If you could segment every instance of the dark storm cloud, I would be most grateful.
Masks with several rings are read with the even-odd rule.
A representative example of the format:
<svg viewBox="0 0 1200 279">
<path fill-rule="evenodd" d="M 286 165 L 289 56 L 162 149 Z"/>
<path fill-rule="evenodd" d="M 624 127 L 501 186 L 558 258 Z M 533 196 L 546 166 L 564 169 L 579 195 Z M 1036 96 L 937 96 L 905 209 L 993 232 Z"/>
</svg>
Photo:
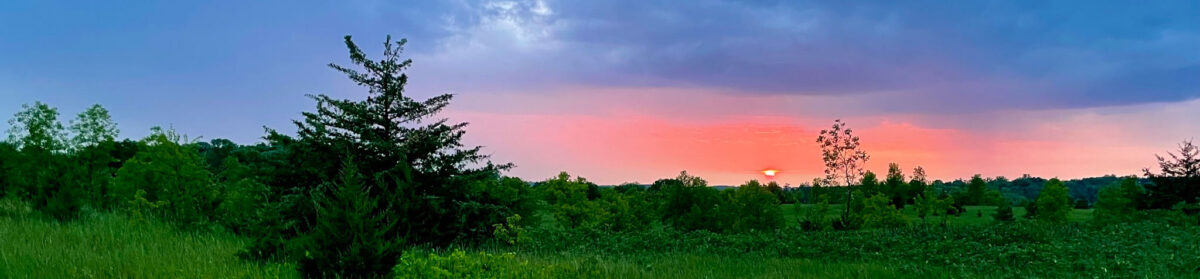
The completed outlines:
<svg viewBox="0 0 1200 279">
<path fill-rule="evenodd" d="M 449 9 L 449 30 L 462 31 L 448 37 L 493 36 L 495 32 L 468 33 L 472 27 L 503 22 L 540 35 L 519 43 L 555 45 L 559 47 L 524 54 L 492 53 L 507 57 L 503 67 L 478 72 L 481 87 L 502 80 L 516 84 L 579 83 L 603 86 L 677 86 L 716 87 L 749 94 L 853 95 L 895 91 L 940 107 L 959 105 L 965 109 L 1082 107 L 1182 100 L 1200 96 L 1200 3 L 1187 1 L 1160 1 L 1133 3 L 1014 1 L 915 1 L 866 3 L 859 1 L 798 2 L 786 1 L 575 1 L 462 3 Z M 471 42 L 509 51 L 502 42 L 483 40 Z M 450 47 L 442 55 L 455 56 L 455 48 Z M 486 80 L 490 73 L 504 78 Z"/>
</svg>

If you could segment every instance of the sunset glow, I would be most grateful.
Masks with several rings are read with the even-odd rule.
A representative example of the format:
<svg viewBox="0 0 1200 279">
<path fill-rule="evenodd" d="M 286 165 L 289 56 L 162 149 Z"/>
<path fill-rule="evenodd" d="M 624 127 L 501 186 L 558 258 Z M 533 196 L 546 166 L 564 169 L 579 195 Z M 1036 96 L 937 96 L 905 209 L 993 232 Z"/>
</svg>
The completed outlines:
<svg viewBox="0 0 1200 279">
<path fill-rule="evenodd" d="M 507 174 L 536 182 L 565 171 L 599 184 L 650 183 L 686 170 L 716 185 L 735 185 L 763 177 L 762 167 L 788 170 L 773 177 L 781 183 L 801 184 L 825 174 L 816 135 L 839 118 L 862 137 L 862 147 L 872 156 L 865 168 L 882 174 L 893 161 L 907 171 L 921 165 L 932 179 L 1031 175 L 1066 178 L 1136 174 L 1155 163 L 1154 155 L 1187 138 L 1200 137 L 1200 62 L 1200 28 L 1194 2 L 1181 7 L 1155 1 L 1134 6 L 1029 5 L 969 1 L 950 6 L 885 1 L 879 3 L 725 2 L 709 5 L 654 5 L 647 2 L 519 1 L 509 3 L 388 5 L 374 2 L 317 2 L 292 7 L 288 17 L 278 17 L 274 4 L 214 3 L 202 9 L 189 4 L 164 5 L 152 13 L 101 5 L 68 8 L 48 4 L 35 9 L 0 9 L 0 26 L 23 26 L 30 22 L 57 22 L 52 28 L 9 28 L 7 37 L 24 39 L 0 44 L 5 59 L 0 69 L 0 115 L 12 116 L 21 105 L 38 101 L 56 104 L 67 117 L 94 103 L 103 103 L 122 126 L 122 138 L 141 139 L 151 126 L 171 126 L 185 134 L 252 144 L 263 141 L 264 126 L 288 134 L 312 103 L 304 94 L 327 94 L 334 98 L 363 99 L 369 94 L 324 66 L 345 54 L 340 38 L 348 33 L 369 43 L 388 34 L 409 40 L 403 55 L 413 60 L 405 93 L 421 100 L 444 92 L 456 95 L 440 116 L 451 122 L 468 122 L 464 142 L 478 146 L 495 161 L 516 164 Z M 88 33 L 90 48 L 77 48 L 73 38 Z M 363 43 L 364 52 L 377 53 L 381 45 Z M 129 28 L 96 28 L 97 21 Z M 286 48 L 274 37 L 261 34 L 284 34 Z M 404 11 L 422 11 L 400 17 L 383 16 Z M 95 72 L 84 79 L 69 78 Z"/>
<path fill-rule="evenodd" d="M 762 171 L 765 176 L 769 178 L 774 178 L 777 172 L 777 170 L 769 169 L 768 170 L 764 170 Z"/>
</svg>

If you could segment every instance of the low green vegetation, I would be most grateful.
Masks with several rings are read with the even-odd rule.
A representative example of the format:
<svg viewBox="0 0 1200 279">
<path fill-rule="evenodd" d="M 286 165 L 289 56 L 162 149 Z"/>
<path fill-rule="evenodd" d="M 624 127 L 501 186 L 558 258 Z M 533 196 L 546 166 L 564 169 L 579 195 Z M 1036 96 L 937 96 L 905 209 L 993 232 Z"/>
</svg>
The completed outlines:
<svg viewBox="0 0 1200 279">
<path fill-rule="evenodd" d="M 804 259 L 721 256 L 698 254 L 679 254 L 647 256 L 600 256 L 588 254 L 536 253 L 518 253 L 506 252 L 496 253 L 455 251 L 438 253 L 412 252 L 401 258 L 401 262 L 395 269 L 396 278 L 622 278 L 949 278 L 945 273 L 915 273 L 894 267 L 872 263 L 858 264 L 824 262 Z"/>
<path fill-rule="evenodd" d="M 246 245 L 246 238 L 225 233 L 203 232 L 183 232 L 163 224 L 138 222 L 118 214 L 88 214 L 73 222 L 63 223 L 31 216 L 0 216 L 0 278 L 256 278 L 296 278 L 295 267 L 289 264 L 273 263 L 256 263 L 239 260 L 234 254 Z"/>
</svg>

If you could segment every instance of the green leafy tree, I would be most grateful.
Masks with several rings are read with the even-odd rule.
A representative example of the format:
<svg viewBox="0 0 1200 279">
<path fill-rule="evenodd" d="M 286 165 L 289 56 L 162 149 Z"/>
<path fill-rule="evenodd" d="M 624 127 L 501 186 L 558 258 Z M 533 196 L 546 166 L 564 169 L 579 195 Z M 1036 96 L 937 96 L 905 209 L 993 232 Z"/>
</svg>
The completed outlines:
<svg viewBox="0 0 1200 279">
<path fill-rule="evenodd" d="M 1039 194 L 1036 203 L 1036 213 L 1035 218 L 1040 221 L 1056 223 L 1065 223 L 1071 210 L 1071 201 L 1065 184 L 1056 178 L 1048 181 L 1046 185 Z"/>
<path fill-rule="evenodd" d="M 1136 178 L 1128 177 L 1100 190 L 1093 214 L 1092 221 L 1101 224 L 1107 224 L 1125 222 L 1134 220 L 1137 207 L 1136 200 L 1144 195 L 1144 191 L 1138 184 Z"/>
<path fill-rule="evenodd" d="M 114 141 L 119 133 L 115 122 L 113 122 L 107 110 L 98 104 L 95 104 L 79 114 L 75 120 L 71 121 L 70 130 L 74 135 L 72 138 L 71 143 L 75 149 L 91 146 L 98 145 L 102 143 Z"/>
<path fill-rule="evenodd" d="M 604 188 L 599 191 L 602 198 L 592 201 L 602 212 L 596 215 L 606 218 L 600 221 L 601 228 L 614 231 L 638 231 L 647 229 L 656 217 L 653 207 L 649 202 L 645 193 L 635 191 L 624 194 L 619 193 L 613 189 Z"/>
<path fill-rule="evenodd" d="M 853 197 L 850 186 L 857 182 L 864 173 L 863 167 L 870 157 L 866 152 L 860 149 L 860 139 L 852 134 L 852 129 L 847 128 L 845 123 L 839 119 L 834 121 L 832 128 L 821 130 L 816 141 L 821 147 L 823 161 L 825 165 L 825 185 L 830 186 L 836 186 L 840 183 L 846 187 L 846 199 L 848 203 Z M 847 207 L 846 215 L 849 213 L 849 207 Z"/>
<path fill-rule="evenodd" d="M 11 127 L 9 131 L 9 142 L 16 144 L 21 151 L 60 152 L 66 148 L 65 141 L 66 136 L 63 126 L 58 119 L 59 114 L 57 109 L 40 102 L 36 102 L 32 105 L 22 105 L 22 109 L 16 113 L 9 123 Z"/>
<path fill-rule="evenodd" d="M 65 134 L 62 124 L 58 120 L 59 113 L 57 109 L 36 101 L 33 105 L 23 105 L 10 121 L 9 141 L 19 149 L 14 163 L 7 174 L 9 184 L 4 191 L 8 194 L 20 198 L 28 198 L 32 203 L 33 208 L 51 217 L 61 220 L 73 218 L 79 212 L 85 195 L 77 183 L 80 177 L 78 167 L 66 153 Z"/>
<path fill-rule="evenodd" d="M 961 201 L 966 205 L 979 205 L 992 204 L 988 199 L 988 191 L 987 182 L 979 174 L 975 174 L 971 179 L 967 186 L 967 192 L 964 201 Z"/>
<path fill-rule="evenodd" d="M 915 199 L 919 197 L 924 194 L 929 183 L 928 182 L 925 170 L 920 165 L 913 169 L 913 174 L 910 181 L 908 182 L 907 197 L 909 198 L 909 202 L 915 203 Z"/>
<path fill-rule="evenodd" d="M 701 178 L 690 175 L 684 170 L 674 179 L 664 181 L 658 195 L 662 202 L 659 210 L 662 221 L 679 229 L 688 230 L 706 230 L 718 232 L 723 229 L 720 218 L 721 214 L 720 209 L 722 202 L 720 193 L 715 189 L 708 187 L 706 181 Z"/>
<path fill-rule="evenodd" d="M 220 189 L 219 205 L 216 210 L 216 217 L 222 225 L 236 232 L 241 232 L 254 223 L 253 219 L 258 217 L 260 208 L 267 204 L 271 194 L 269 188 L 261 179 L 250 166 L 241 162 L 236 157 L 227 157 L 220 172 L 216 176 Z"/>
<path fill-rule="evenodd" d="M 729 213 L 733 219 L 724 221 L 731 224 L 729 229 L 736 232 L 742 232 L 754 230 L 762 231 L 774 229 L 780 227 L 783 222 L 783 216 L 778 198 L 765 186 L 761 184 L 756 180 L 752 180 L 733 190 L 728 206 L 724 213 Z"/>
<path fill-rule="evenodd" d="M 898 164 L 894 163 L 890 163 L 888 173 L 885 180 L 883 192 L 890 198 L 892 205 L 898 208 L 903 209 L 909 199 L 908 190 L 909 185 L 905 182 L 905 178 L 903 173 Z"/>
<path fill-rule="evenodd" d="M 135 194 L 141 191 L 146 193 L 141 197 L 151 203 L 166 202 L 148 215 L 164 219 L 184 227 L 192 228 L 209 224 L 218 204 L 219 191 L 213 180 L 213 176 L 205 167 L 197 151 L 186 144 L 186 137 L 178 134 L 172 129 L 164 130 L 158 127 L 153 127 L 151 135 L 142 140 L 144 148 L 118 170 L 112 195 L 114 199 L 127 200 L 135 199 Z"/>
<path fill-rule="evenodd" d="M 871 171 L 866 171 L 863 175 L 861 180 L 859 184 L 860 189 L 864 195 L 871 196 L 882 193 L 881 190 L 881 186 L 875 173 Z"/>
<path fill-rule="evenodd" d="M 40 102 L 36 102 L 32 105 L 22 105 L 22 109 L 14 114 L 13 118 L 9 120 L 8 143 L 12 144 L 19 153 L 14 154 L 13 162 L 6 174 L 8 184 L 4 190 L 9 195 L 24 199 L 30 198 L 39 191 L 38 187 L 51 184 L 61 184 L 54 181 L 60 177 L 60 170 L 50 168 L 56 165 L 56 155 L 65 149 L 64 140 L 65 135 L 62 124 L 58 120 L 58 113 L 57 109 Z"/>
<path fill-rule="evenodd" d="M 828 190 L 822 186 L 823 182 L 821 178 L 814 178 L 812 184 L 808 197 L 809 197 L 808 203 L 818 203 L 817 199 L 824 195 L 828 198 Z"/>
<path fill-rule="evenodd" d="M 930 217 L 941 216 L 944 225 L 948 220 L 949 216 L 948 211 L 951 209 L 954 202 L 951 196 L 940 195 L 933 187 L 926 187 L 925 192 L 916 198 L 914 204 L 918 217 L 923 221 L 921 222 L 927 224 Z"/>
<path fill-rule="evenodd" d="M 600 225 L 594 211 L 593 204 L 588 201 L 587 194 L 588 184 L 585 178 L 579 177 L 572 179 L 568 173 L 561 171 L 558 176 L 540 183 L 537 187 L 543 198 L 550 207 L 550 212 L 560 224 L 569 228 L 594 227 Z"/>
<path fill-rule="evenodd" d="M 108 111 L 101 106 L 96 104 L 77 115 L 76 119 L 72 120 L 69 128 L 73 135 L 70 144 L 79 168 L 81 178 L 77 183 L 84 188 L 88 199 L 95 208 L 110 208 L 114 203 L 108 197 L 113 178 L 117 169 L 111 165 L 118 159 L 112 155 L 117 147 L 115 140 L 119 132 Z"/>
</svg>

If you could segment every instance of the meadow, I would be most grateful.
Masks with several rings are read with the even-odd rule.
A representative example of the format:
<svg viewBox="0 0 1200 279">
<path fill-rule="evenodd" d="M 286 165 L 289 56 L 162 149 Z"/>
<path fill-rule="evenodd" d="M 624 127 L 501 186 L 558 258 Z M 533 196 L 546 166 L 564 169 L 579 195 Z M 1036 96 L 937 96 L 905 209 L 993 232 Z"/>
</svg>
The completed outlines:
<svg viewBox="0 0 1200 279">
<path fill-rule="evenodd" d="M 1200 264 L 1200 229 L 1155 223 L 1139 223 L 1099 227 L 1085 224 L 1091 210 L 1075 210 L 1070 224 L 1054 225 L 1025 220 L 1000 224 L 989 217 L 996 207 L 972 205 L 964 215 L 950 219 L 950 227 L 916 225 L 904 228 L 853 231 L 807 232 L 792 226 L 773 231 L 730 234 L 677 230 L 659 225 L 644 231 L 615 233 L 599 231 L 557 229 L 547 226 L 529 229 L 530 241 L 517 246 L 491 244 L 408 250 L 396 269 L 413 264 L 418 272 L 397 272 L 398 278 L 542 278 L 994 278 L 1199 277 L 1195 270 Z M 0 216 L 0 278 L 171 278 L 186 273 L 188 278 L 300 278 L 293 265 L 284 263 L 258 263 L 239 260 L 234 254 L 247 244 L 247 239 L 230 233 L 182 231 L 158 222 L 135 221 L 123 214 L 89 212 L 69 224 L 41 218 L 20 202 L 5 200 Z M 793 204 L 779 205 L 786 212 L 795 212 Z M 793 224 L 796 217 L 789 215 L 785 219 Z"/>
<path fill-rule="evenodd" d="M 244 247 L 247 241 L 243 238 L 226 233 L 206 232 L 184 232 L 162 223 L 135 222 L 122 214 L 104 213 L 87 214 L 75 222 L 65 223 L 20 213 L 20 206 L 8 201 L 8 211 L 0 217 L 0 278 L 260 278 L 297 278 L 294 266 L 276 263 L 256 263 L 241 261 L 233 255 Z M 12 214 L 14 207 L 19 213 Z"/>
</svg>

